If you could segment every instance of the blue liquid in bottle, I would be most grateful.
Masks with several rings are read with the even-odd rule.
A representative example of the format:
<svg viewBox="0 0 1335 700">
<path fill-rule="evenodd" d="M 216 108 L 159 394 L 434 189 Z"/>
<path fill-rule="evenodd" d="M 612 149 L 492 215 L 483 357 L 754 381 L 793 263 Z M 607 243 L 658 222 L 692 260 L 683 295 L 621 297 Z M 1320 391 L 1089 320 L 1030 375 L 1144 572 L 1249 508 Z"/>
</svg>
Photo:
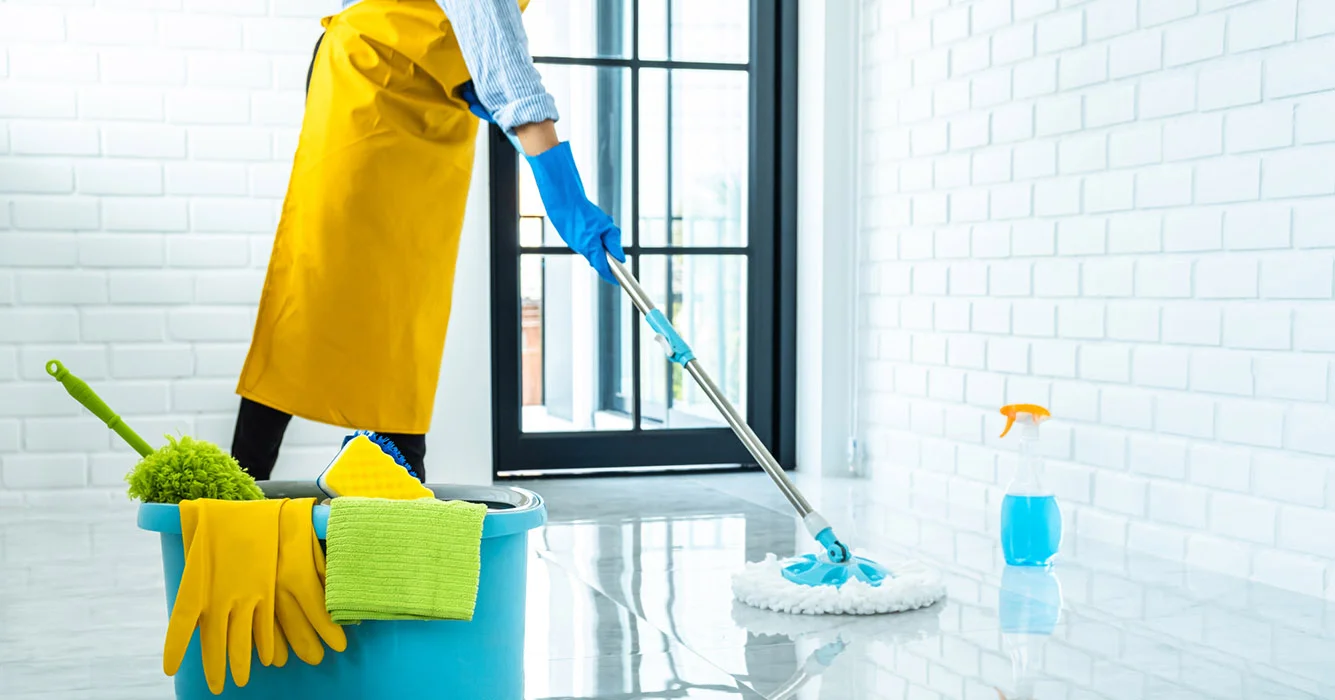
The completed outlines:
<svg viewBox="0 0 1335 700">
<path fill-rule="evenodd" d="M 1003 499 L 1001 520 L 1003 553 L 1007 564 L 1015 566 L 1047 566 L 1059 548 L 1062 529 L 1061 517 L 1054 495 L 1016 495 L 1008 494 Z"/>
</svg>

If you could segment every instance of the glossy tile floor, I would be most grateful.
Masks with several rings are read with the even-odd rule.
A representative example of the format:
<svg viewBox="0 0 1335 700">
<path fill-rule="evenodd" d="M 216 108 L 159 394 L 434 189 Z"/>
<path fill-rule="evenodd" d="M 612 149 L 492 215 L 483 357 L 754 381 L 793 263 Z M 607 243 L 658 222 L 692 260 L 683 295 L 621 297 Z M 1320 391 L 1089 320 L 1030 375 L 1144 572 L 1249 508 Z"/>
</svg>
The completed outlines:
<svg viewBox="0 0 1335 700">
<path fill-rule="evenodd" d="M 1002 567 L 990 517 L 922 503 L 884 505 L 867 482 L 805 478 L 798 481 L 845 537 L 889 562 L 911 555 L 943 569 L 949 584 L 948 600 L 914 613 L 863 618 L 795 617 L 753 610 L 732 602 L 728 579 L 746 560 L 810 550 L 785 503 L 763 475 L 545 481 L 529 485 L 549 501 L 551 523 L 531 538 L 526 669 L 528 699 L 603 698 L 995 699 L 1004 698 L 1250 699 L 1335 697 L 1335 605 L 1094 543 L 1067 542 L 1052 575 Z M 172 694 L 159 666 L 165 618 L 157 540 L 134 527 L 133 506 L 118 496 L 93 494 L 18 498 L 0 491 L 0 699 L 167 699 Z"/>
</svg>

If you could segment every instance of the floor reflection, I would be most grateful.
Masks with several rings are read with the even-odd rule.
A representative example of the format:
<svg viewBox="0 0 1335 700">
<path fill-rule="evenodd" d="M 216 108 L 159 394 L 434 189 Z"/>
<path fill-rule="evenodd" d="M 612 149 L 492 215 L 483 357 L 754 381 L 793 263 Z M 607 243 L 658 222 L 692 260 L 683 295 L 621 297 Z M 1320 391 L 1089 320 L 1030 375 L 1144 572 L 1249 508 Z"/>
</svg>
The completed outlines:
<svg viewBox="0 0 1335 700">
<path fill-rule="evenodd" d="M 735 687 L 681 685 L 684 674 L 617 663 L 581 697 L 672 686 L 680 697 L 709 697 L 718 691 L 746 697 L 823 699 L 1086 698 L 1335 698 L 1335 670 L 1318 667 L 1318 658 L 1330 659 L 1335 637 L 1328 603 L 1095 542 L 1070 540 L 1054 569 L 1007 568 L 999 557 L 993 514 L 913 498 L 893 509 L 863 482 L 805 481 L 839 531 L 886 561 L 909 555 L 941 568 L 948 582 L 949 598 L 927 609 L 898 615 L 864 617 L 794 616 L 752 609 L 730 600 L 730 578 L 746 561 L 809 550 L 808 538 L 761 475 L 587 482 L 541 482 L 534 487 L 563 504 L 535 548 L 537 555 L 606 599 L 613 607 L 599 607 L 591 627 L 605 631 L 609 657 L 652 647 L 678 660 L 688 653 L 734 680 Z"/>
<path fill-rule="evenodd" d="M 789 667 L 797 664 L 794 645 L 756 637 L 719 638 L 712 629 L 695 624 L 703 616 L 731 614 L 731 592 L 717 584 L 748 556 L 763 556 L 759 548 L 781 546 L 791 551 L 796 543 L 792 530 L 779 537 L 748 536 L 749 519 L 745 513 L 676 516 L 665 514 L 661 503 L 638 518 L 625 516 L 581 517 L 572 522 L 553 522 L 533 539 L 537 564 L 531 569 L 529 590 L 528 693 L 531 698 L 581 697 L 594 698 L 762 697 L 744 680 L 718 670 L 716 653 L 738 651 L 731 643 L 741 641 L 740 653 L 747 658 L 757 655 L 769 664 L 786 655 Z M 587 659 L 585 677 L 570 683 L 565 695 L 543 681 L 552 678 L 552 661 L 563 656 Z M 691 614 L 680 614 L 681 608 L 690 608 Z"/>
<path fill-rule="evenodd" d="M 812 550 L 809 539 L 763 474 L 733 476 L 539 481 L 531 484 L 551 505 L 551 523 L 530 538 L 525 669 L 528 700 L 711 698 L 826 700 L 1203 699 L 1335 698 L 1335 604 L 1094 542 L 1064 541 L 1061 559 L 1052 570 L 1009 569 L 1000 562 L 991 515 L 881 489 L 877 483 L 798 478 L 801 486 L 847 540 L 886 561 L 913 556 L 943 570 L 949 597 L 924 610 L 885 616 L 796 616 L 755 609 L 733 602 L 729 579 L 746 561 Z M 95 495 L 17 500 L 0 492 L 0 698 L 7 700 L 167 700 L 172 686 L 161 674 L 161 642 L 166 622 L 157 539 L 135 529 L 133 503 Z"/>
</svg>

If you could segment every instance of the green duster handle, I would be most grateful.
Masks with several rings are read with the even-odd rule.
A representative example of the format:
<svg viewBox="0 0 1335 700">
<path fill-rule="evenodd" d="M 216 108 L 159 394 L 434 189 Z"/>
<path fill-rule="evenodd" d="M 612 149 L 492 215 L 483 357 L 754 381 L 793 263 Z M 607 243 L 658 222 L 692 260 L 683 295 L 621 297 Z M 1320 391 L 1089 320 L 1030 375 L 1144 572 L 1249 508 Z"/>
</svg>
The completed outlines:
<svg viewBox="0 0 1335 700">
<path fill-rule="evenodd" d="M 156 451 L 137 434 L 115 413 L 106 404 L 86 383 L 70 372 L 59 361 L 53 360 L 46 364 L 47 373 L 60 382 L 71 396 L 94 414 L 138 452 L 141 457 L 146 457 Z"/>
</svg>

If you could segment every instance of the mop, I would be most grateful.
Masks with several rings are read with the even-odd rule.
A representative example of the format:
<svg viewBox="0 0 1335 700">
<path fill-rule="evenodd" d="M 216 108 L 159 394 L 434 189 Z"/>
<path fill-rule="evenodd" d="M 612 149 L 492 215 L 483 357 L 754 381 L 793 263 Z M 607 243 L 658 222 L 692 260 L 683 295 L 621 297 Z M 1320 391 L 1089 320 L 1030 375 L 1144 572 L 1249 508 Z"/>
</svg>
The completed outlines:
<svg viewBox="0 0 1335 700">
<path fill-rule="evenodd" d="M 816 511 L 783 471 L 780 465 L 698 361 L 688 344 L 684 341 L 663 313 L 658 310 L 626 266 L 608 253 L 608 261 L 614 275 L 655 333 L 655 338 L 671 362 L 679 365 L 693 378 L 796 511 L 807 530 L 820 546 L 821 552 L 782 559 L 770 554 L 761 562 L 748 563 L 733 579 L 733 595 L 744 604 L 786 613 L 819 614 L 872 614 L 908 611 L 931 605 L 946 594 L 940 573 L 918 562 L 905 562 L 890 569 L 867 557 L 857 556 L 835 534 L 829 522 Z"/>
</svg>

